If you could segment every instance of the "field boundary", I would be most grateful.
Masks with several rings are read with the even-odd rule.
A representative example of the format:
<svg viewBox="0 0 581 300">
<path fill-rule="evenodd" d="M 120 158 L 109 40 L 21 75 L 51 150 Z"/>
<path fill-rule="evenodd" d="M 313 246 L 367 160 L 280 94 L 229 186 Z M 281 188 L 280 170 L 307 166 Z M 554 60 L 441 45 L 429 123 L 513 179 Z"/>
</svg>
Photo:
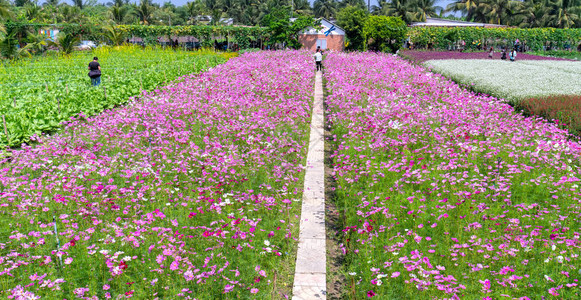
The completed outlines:
<svg viewBox="0 0 581 300">
<path fill-rule="evenodd" d="M 326 299 L 326 246 L 325 219 L 324 150 L 324 117 L 322 76 L 320 70 L 316 75 L 314 93 L 314 101 L 311 122 L 311 127 L 306 167 L 300 224 L 300 232 L 293 290 L 293 299 Z"/>
</svg>

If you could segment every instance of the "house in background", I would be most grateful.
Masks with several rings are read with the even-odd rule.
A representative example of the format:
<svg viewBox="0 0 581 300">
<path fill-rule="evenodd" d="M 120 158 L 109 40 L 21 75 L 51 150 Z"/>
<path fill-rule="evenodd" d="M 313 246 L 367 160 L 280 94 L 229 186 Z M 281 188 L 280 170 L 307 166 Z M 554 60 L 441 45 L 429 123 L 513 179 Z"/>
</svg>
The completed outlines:
<svg viewBox="0 0 581 300">
<path fill-rule="evenodd" d="M 320 19 L 321 29 L 316 29 L 311 27 L 299 34 L 298 41 L 307 49 L 314 52 L 319 45 L 322 50 L 328 49 L 331 50 L 340 51 L 344 50 L 345 40 L 345 31 L 341 28 L 332 22 L 323 18 Z M 291 21 L 295 21 L 292 18 Z"/>
</svg>

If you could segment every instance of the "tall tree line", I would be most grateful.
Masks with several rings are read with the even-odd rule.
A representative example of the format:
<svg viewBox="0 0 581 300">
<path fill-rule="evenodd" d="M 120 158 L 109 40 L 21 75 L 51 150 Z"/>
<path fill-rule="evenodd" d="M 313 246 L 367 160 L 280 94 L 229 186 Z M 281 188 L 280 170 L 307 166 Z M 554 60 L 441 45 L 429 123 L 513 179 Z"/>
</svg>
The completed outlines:
<svg viewBox="0 0 581 300">
<path fill-rule="evenodd" d="M 379 0 L 377 4 L 369 8 L 366 0 L 315 0 L 312 5 L 306 0 L 193 0 L 182 6 L 177 6 L 168 1 L 161 5 L 148 0 L 140 0 L 136 3 L 132 3 L 128 0 L 113 0 L 104 4 L 99 3 L 95 0 L 72 0 L 72 5 L 58 0 L 0 0 L 0 21 L 13 20 L 43 23 L 82 23 L 109 24 L 184 25 L 205 24 L 216 25 L 231 19 L 234 24 L 247 25 L 258 25 L 269 12 L 276 8 L 285 7 L 292 8 L 293 16 L 309 16 L 335 19 L 340 12 L 348 7 L 357 7 L 374 15 L 399 16 L 407 23 L 426 20 L 427 17 L 442 17 L 451 13 L 460 14 L 464 20 L 532 28 L 532 27 L 581 28 L 581 0 L 458 0 L 445 7 L 437 7 L 434 0 Z"/>
</svg>

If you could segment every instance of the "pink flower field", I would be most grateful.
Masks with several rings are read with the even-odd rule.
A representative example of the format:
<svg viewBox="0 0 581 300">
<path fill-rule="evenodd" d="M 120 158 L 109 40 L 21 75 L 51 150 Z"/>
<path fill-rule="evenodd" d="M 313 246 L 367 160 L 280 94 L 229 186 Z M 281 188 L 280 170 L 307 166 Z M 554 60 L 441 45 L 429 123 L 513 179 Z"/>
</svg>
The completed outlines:
<svg viewBox="0 0 581 300">
<path fill-rule="evenodd" d="M 332 162 L 337 206 L 343 229 L 341 246 L 345 257 L 345 297 L 351 299 L 375 298 L 381 299 L 580 299 L 581 197 L 579 186 L 581 155 L 581 144 L 572 141 L 567 132 L 545 121 L 516 114 L 511 107 L 495 99 L 473 94 L 440 76 L 388 55 L 376 54 L 331 54 L 326 59 L 328 122 L 332 132 Z"/>
<path fill-rule="evenodd" d="M 460 59 L 466 60 L 467 59 L 488 59 L 488 52 L 469 52 L 447 51 L 427 51 L 407 50 L 401 52 L 401 56 L 406 57 L 417 63 L 421 63 L 430 60 L 437 60 Z M 568 61 L 574 61 L 574 60 L 562 58 L 554 57 L 541 56 L 518 52 L 517 57 L 518 60 L 545 60 Z M 496 48 L 492 59 L 500 60 L 501 55 L 499 50 Z M 511 50 L 508 48 L 507 52 Z"/>
<path fill-rule="evenodd" d="M 136 298 L 141 299 L 208 299 L 265 298 L 286 293 L 290 288 L 282 286 L 293 273 L 293 256 L 296 250 L 303 170 L 307 148 L 314 76 L 309 54 L 301 52 L 268 52 L 247 54 L 199 75 L 186 76 L 171 85 L 133 99 L 128 106 L 88 119 L 80 117 L 72 121 L 56 136 L 43 138 L 39 145 L 14 152 L 12 158 L 3 160 L 0 172 L 0 224 L 0 296 L 12 299 L 74 299 Z"/>
<path fill-rule="evenodd" d="M 245 54 L 199 74 L 185 75 L 169 85 L 131 99 L 128 105 L 88 118 L 79 114 L 54 135 L 35 137 L 37 144 L 19 149 L 0 161 L 0 297 L 12 299 L 291 299 L 300 226 L 322 235 L 300 235 L 301 246 L 306 237 L 331 246 L 334 241 L 325 240 L 323 223 L 300 218 L 307 156 L 317 157 L 308 149 L 315 80 L 312 54 L 305 51 L 265 51 Z M 581 142 L 567 131 L 540 118 L 525 117 L 500 99 L 474 94 L 441 76 L 388 54 L 331 52 L 325 55 L 325 119 L 329 131 L 327 161 L 331 168 L 327 204 L 340 228 L 327 234 L 339 238 L 339 257 L 325 257 L 327 262 L 342 262 L 317 273 L 312 286 L 325 284 L 335 287 L 329 295 L 349 299 L 580 299 L 581 286 Z M 305 289 L 310 288 L 309 275 L 297 272 Z M 318 159 L 318 174 L 322 176 L 322 159 Z M 323 113 L 316 109 L 314 119 Z"/>
</svg>

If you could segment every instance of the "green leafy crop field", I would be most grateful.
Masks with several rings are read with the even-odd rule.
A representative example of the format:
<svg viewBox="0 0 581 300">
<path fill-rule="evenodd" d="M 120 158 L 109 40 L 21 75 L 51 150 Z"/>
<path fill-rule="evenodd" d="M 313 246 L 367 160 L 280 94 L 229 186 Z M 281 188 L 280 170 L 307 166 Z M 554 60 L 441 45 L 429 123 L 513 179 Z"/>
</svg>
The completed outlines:
<svg viewBox="0 0 581 300">
<path fill-rule="evenodd" d="M 151 90 L 181 76 L 199 71 L 225 62 L 233 54 L 220 54 L 208 51 L 189 52 L 169 49 L 124 46 L 112 48 L 100 48 L 90 52 L 79 52 L 67 57 L 46 57 L 6 63 L 0 66 L 0 114 L 5 120 L 0 128 L 0 146 L 19 146 L 30 141 L 32 136 L 57 130 L 61 123 L 80 113 L 86 116 L 93 115 L 127 102 L 130 97 L 138 95 L 142 90 Z M 88 64 L 94 56 L 98 56 L 102 69 L 101 86 L 92 87 L 88 75 Z"/>
</svg>

